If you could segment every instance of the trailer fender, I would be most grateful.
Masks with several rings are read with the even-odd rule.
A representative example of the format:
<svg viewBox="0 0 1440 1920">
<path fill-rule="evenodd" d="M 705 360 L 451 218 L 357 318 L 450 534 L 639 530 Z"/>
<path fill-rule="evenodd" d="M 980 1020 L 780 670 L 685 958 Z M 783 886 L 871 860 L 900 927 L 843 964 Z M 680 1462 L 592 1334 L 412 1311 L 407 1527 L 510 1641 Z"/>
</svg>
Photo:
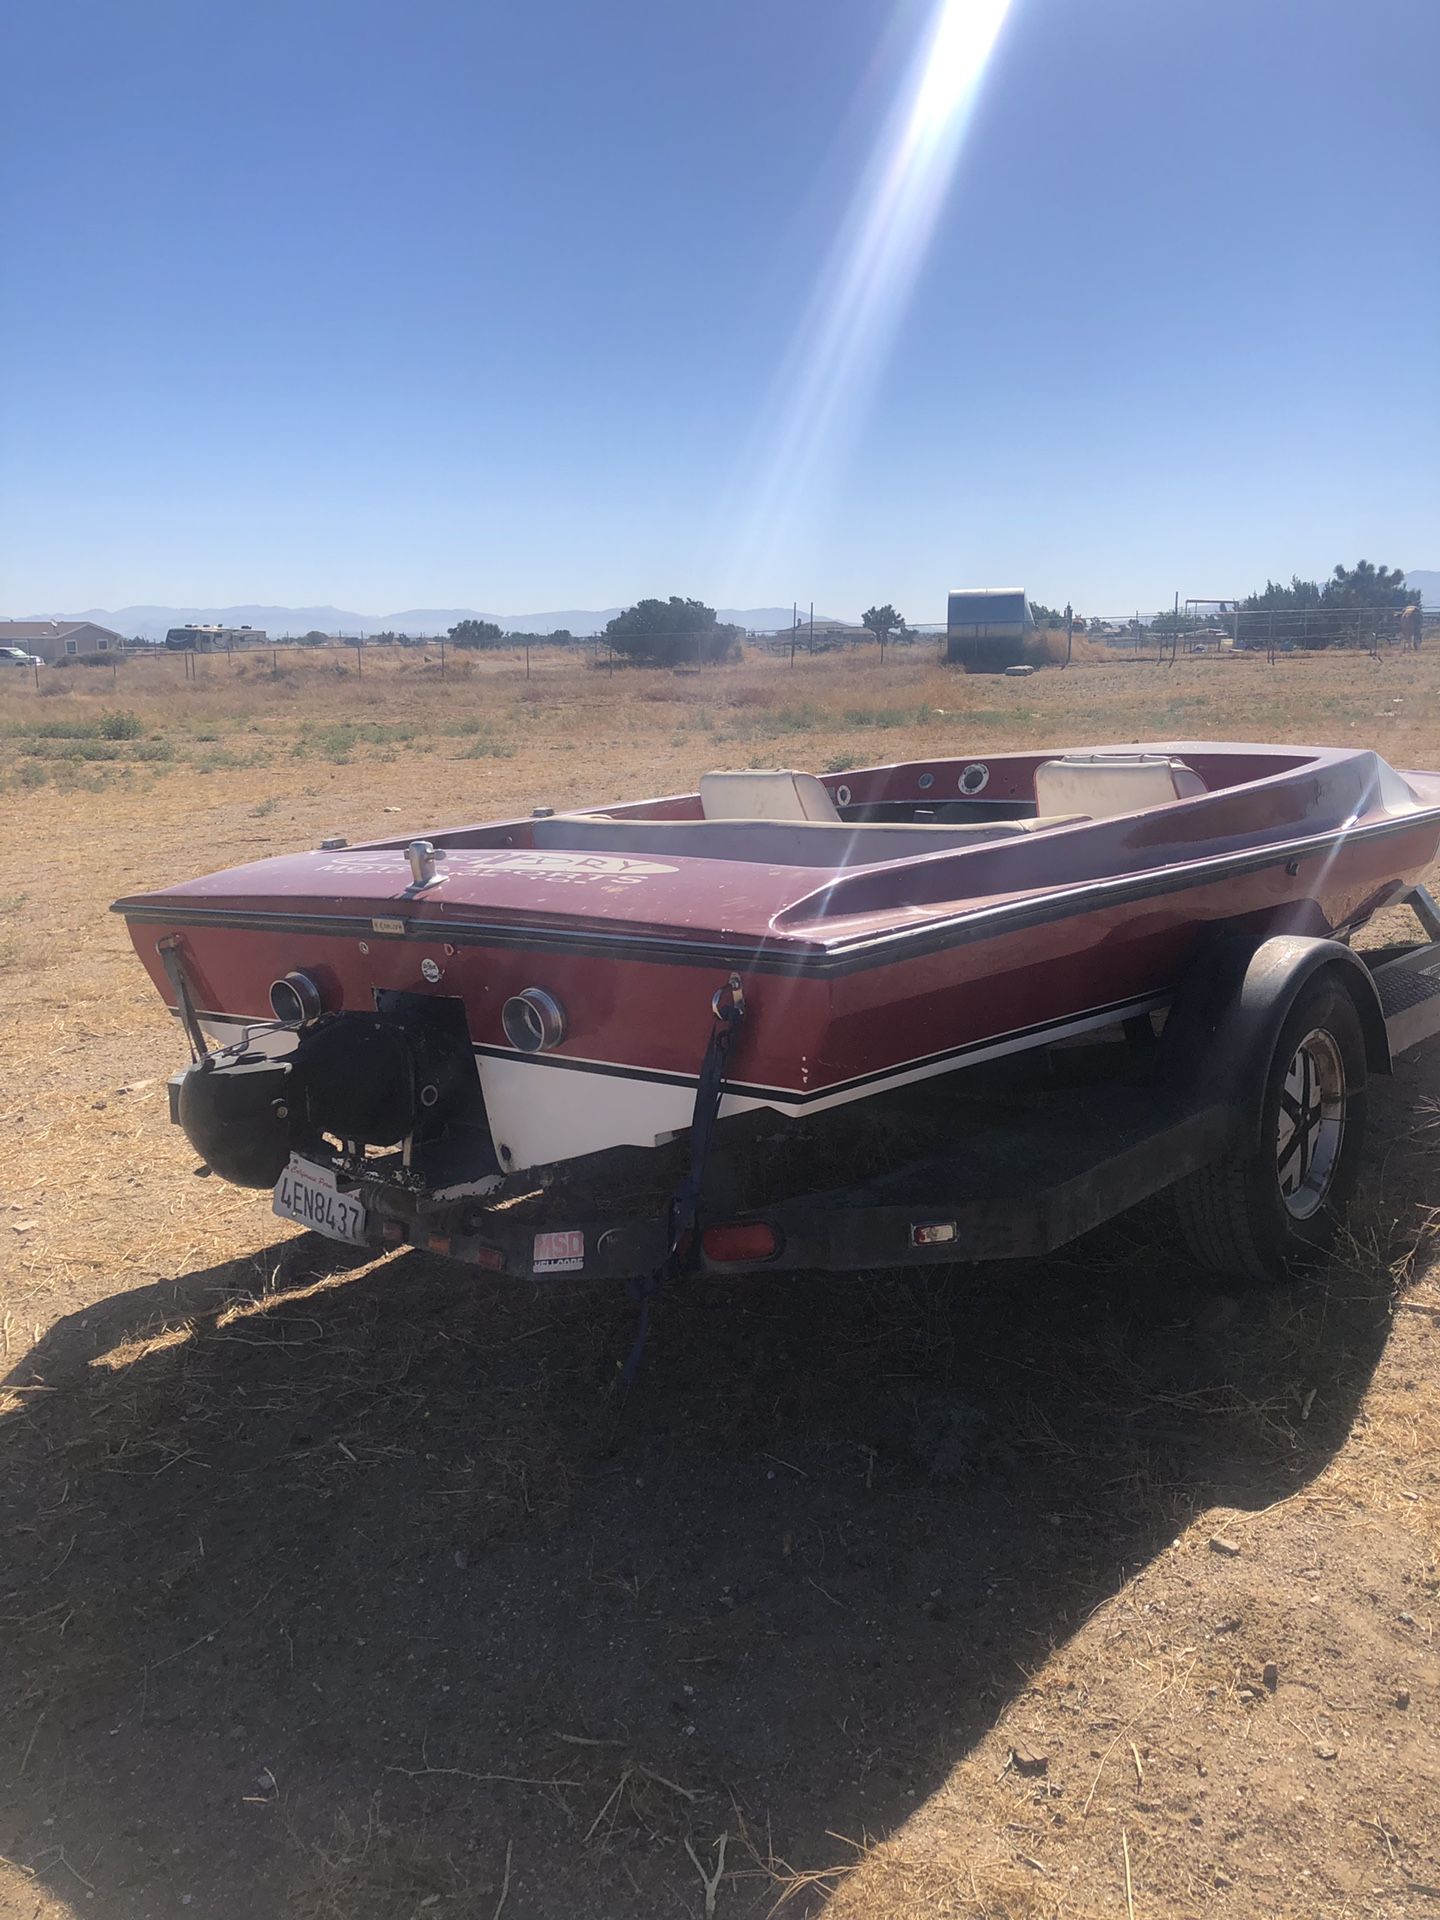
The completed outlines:
<svg viewBox="0 0 1440 1920">
<path fill-rule="evenodd" d="M 1364 1038 L 1367 1071 L 1378 1074 L 1391 1072 L 1389 1041 L 1379 998 L 1371 973 L 1350 949 L 1334 939 L 1278 934 L 1256 945 L 1236 939 L 1223 939 L 1200 958 L 1182 984 L 1162 1041 L 1161 1072 L 1192 1078 L 1205 1096 L 1231 1109 L 1238 1145 L 1258 1146 L 1261 1114 L 1272 1055 L 1281 1030 L 1298 994 L 1320 973 L 1331 972 L 1353 1001 Z"/>
</svg>

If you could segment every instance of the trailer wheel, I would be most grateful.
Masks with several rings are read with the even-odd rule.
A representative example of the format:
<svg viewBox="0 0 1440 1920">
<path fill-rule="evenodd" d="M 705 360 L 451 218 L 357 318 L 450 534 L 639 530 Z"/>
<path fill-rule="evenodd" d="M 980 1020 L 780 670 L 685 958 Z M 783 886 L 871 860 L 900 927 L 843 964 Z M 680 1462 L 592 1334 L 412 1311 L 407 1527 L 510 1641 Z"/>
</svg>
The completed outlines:
<svg viewBox="0 0 1440 1920">
<path fill-rule="evenodd" d="M 1345 986 L 1323 974 L 1303 989 L 1282 1026 L 1269 1066 L 1262 1106 L 1258 1150 L 1232 1154 L 1180 1181 L 1174 1189 L 1181 1227 L 1192 1254 L 1206 1266 L 1238 1283 L 1256 1287 L 1293 1281 L 1325 1256 L 1355 1185 L 1363 1146 L 1365 1114 L 1365 1047 L 1359 1015 Z"/>
</svg>

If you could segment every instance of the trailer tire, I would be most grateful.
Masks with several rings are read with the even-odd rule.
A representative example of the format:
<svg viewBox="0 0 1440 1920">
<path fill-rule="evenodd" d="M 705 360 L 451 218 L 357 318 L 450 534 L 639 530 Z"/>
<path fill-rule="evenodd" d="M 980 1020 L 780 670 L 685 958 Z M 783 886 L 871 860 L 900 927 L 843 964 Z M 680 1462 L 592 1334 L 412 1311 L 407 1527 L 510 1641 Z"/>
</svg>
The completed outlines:
<svg viewBox="0 0 1440 1920">
<path fill-rule="evenodd" d="M 1235 1283 L 1253 1288 L 1291 1283 L 1325 1258 L 1356 1183 L 1364 1144 L 1366 1053 L 1361 1021 L 1351 994 L 1332 971 L 1315 976 L 1301 991 L 1282 1026 L 1268 1066 L 1260 1114 L 1258 1146 L 1247 1145 L 1176 1183 L 1174 1191 L 1181 1229 L 1192 1254 L 1205 1266 Z"/>
</svg>

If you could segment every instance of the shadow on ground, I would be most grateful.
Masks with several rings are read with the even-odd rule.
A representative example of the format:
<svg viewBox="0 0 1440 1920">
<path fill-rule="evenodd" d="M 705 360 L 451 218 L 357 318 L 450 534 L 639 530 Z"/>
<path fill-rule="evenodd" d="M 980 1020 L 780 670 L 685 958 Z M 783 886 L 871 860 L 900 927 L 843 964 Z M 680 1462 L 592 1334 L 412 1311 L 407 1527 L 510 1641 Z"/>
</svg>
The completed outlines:
<svg viewBox="0 0 1440 1920">
<path fill-rule="evenodd" d="M 1385 1288 L 1346 1273 L 1270 1301 L 1227 1302 L 1180 1264 L 1167 1213 L 1160 1207 L 1057 1262 L 863 1283 L 787 1277 L 702 1286 L 666 1305 L 619 1435 L 607 1386 L 632 1329 L 614 1297 L 497 1286 L 414 1254 L 346 1273 L 310 1238 L 109 1302 L 58 1325 L 15 1376 L 4 1420 L 0 1848 L 65 1900 L 120 1920 L 191 1910 L 212 1919 L 494 1912 L 507 1883 L 507 1918 L 701 1912 L 704 1889 L 686 1850 L 732 1835 L 722 1913 L 767 1912 L 778 1888 L 765 1863 L 818 1864 L 839 1834 L 888 1833 L 944 1778 L 1051 1648 L 1207 1503 L 1269 1504 L 1313 1475 L 1343 1439 L 1386 1336 Z"/>
</svg>

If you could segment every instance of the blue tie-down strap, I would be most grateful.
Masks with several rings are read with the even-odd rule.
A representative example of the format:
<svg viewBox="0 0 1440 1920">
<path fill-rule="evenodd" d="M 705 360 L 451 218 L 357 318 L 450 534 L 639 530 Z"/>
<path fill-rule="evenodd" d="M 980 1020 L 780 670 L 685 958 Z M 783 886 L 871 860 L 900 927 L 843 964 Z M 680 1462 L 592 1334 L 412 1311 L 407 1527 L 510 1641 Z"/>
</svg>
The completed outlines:
<svg viewBox="0 0 1440 1920">
<path fill-rule="evenodd" d="M 628 1288 L 639 1309 L 639 1321 L 634 1342 L 619 1375 L 619 1388 L 628 1391 L 638 1371 L 649 1331 L 651 1302 L 660 1285 L 675 1275 L 680 1248 L 694 1227 L 708 1154 L 725 1087 L 727 1056 L 746 1012 L 740 975 L 733 973 L 711 999 L 715 1023 L 711 1030 L 700 1068 L 690 1130 L 689 1170 L 668 1204 L 667 1253 L 651 1272 L 632 1278 Z"/>
</svg>

